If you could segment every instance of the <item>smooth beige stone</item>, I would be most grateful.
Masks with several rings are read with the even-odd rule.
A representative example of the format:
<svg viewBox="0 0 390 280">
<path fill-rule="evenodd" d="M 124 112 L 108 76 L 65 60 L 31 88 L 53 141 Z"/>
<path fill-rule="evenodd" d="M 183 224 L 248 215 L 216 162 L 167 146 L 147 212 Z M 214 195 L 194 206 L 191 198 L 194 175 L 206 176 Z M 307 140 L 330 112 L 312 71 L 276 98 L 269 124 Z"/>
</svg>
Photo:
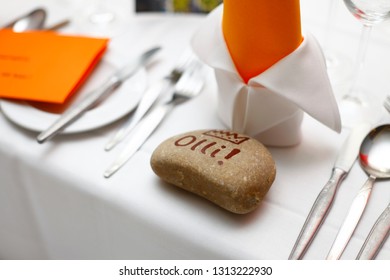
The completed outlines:
<svg viewBox="0 0 390 280">
<path fill-rule="evenodd" d="M 186 133 L 170 138 L 159 145 L 153 153 L 151 159 L 151 165 L 154 172 L 163 180 L 207 199 L 225 209 L 234 213 L 243 214 L 253 211 L 261 202 L 275 179 L 276 171 L 274 160 L 268 150 L 258 141 L 247 136 L 224 130 L 201 130 Z"/>
</svg>

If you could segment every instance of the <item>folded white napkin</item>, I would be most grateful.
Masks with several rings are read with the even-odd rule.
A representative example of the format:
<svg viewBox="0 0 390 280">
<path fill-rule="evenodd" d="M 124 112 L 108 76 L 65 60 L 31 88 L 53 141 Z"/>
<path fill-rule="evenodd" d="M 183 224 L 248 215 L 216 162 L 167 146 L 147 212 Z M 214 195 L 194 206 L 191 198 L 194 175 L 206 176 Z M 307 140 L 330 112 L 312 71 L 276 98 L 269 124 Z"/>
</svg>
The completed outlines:
<svg viewBox="0 0 390 280">
<path fill-rule="evenodd" d="M 223 6 L 221 5 L 209 15 L 192 39 L 192 47 L 201 60 L 214 69 L 218 86 L 218 113 L 223 122 L 231 129 L 254 137 L 266 145 L 279 146 L 286 146 L 298 144 L 301 139 L 301 124 L 304 111 L 325 125 L 337 132 L 341 132 L 341 122 L 338 108 L 327 73 L 325 60 L 321 49 L 314 37 L 309 33 L 305 34 L 304 39 L 300 46 L 293 52 L 256 77 L 251 78 L 247 85 L 242 79 L 238 73 L 229 52 L 223 36 L 221 23 L 222 19 Z"/>
</svg>

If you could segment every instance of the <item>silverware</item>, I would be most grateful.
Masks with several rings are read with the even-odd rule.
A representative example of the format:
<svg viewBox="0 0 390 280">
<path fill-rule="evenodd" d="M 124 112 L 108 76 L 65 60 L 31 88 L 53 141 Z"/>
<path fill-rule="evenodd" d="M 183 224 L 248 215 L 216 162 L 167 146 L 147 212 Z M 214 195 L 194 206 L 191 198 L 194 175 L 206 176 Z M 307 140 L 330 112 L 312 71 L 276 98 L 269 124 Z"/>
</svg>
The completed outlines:
<svg viewBox="0 0 390 280">
<path fill-rule="evenodd" d="M 45 27 L 44 30 L 53 31 L 57 30 L 69 24 L 70 22 L 70 20 L 69 19 L 65 19 L 63 20 L 58 22 L 48 27 Z"/>
<path fill-rule="evenodd" d="M 52 138 L 80 117 L 86 111 L 97 103 L 118 87 L 127 79 L 134 75 L 139 69 L 149 61 L 154 54 L 160 50 L 160 47 L 155 47 L 143 53 L 143 54 L 132 61 L 126 66 L 118 71 L 97 89 L 89 93 L 84 99 L 70 107 L 64 114 L 47 129 L 39 134 L 37 138 L 38 143 L 43 143 L 47 140 Z"/>
<path fill-rule="evenodd" d="M 384 107 L 386 108 L 389 113 L 390 113 L 390 96 L 387 96 L 384 102 Z"/>
<path fill-rule="evenodd" d="M 28 14 L 21 16 L 4 26 L 4 28 L 9 28 L 16 32 L 22 32 L 30 30 L 36 30 L 43 29 L 44 25 L 47 15 L 45 10 L 41 8 L 37 8 L 28 13 Z"/>
<path fill-rule="evenodd" d="M 33 10 L 27 14 L 20 17 L 5 25 L 4 28 L 9 28 L 16 32 L 23 32 L 31 30 L 42 30 L 53 31 L 63 27 L 69 24 L 70 20 L 66 19 L 56 23 L 48 27 L 44 26 L 47 16 L 46 9 L 38 8 Z"/>
<path fill-rule="evenodd" d="M 390 203 L 388 205 L 379 217 L 373 226 L 362 247 L 356 258 L 358 260 L 367 260 L 374 259 L 386 240 L 389 235 L 390 227 Z"/>
<path fill-rule="evenodd" d="M 114 162 L 104 173 L 104 177 L 109 178 L 123 166 L 139 149 L 157 127 L 172 108 L 177 105 L 198 95 L 201 91 L 203 87 L 203 80 L 198 77 L 198 67 L 194 66 L 193 68 L 187 70 L 182 76 L 175 86 L 175 90 L 168 100 L 163 103 L 159 103 L 140 121 L 132 132 L 125 148 Z"/>
<path fill-rule="evenodd" d="M 149 88 L 145 93 L 138 106 L 136 110 L 123 124 L 112 138 L 108 142 L 105 147 L 106 152 L 112 149 L 126 137 L 147 112 L 150 108 L 155 102 L 161 94 L 166 92 L 171 89 L 173 90 L 175 85 L 180 78 L 187 67 L 191 64 L 194 59 L 194 55 L 187 52 L 180 58 L 176 67 L 172 70 L 170 74 L 161 81 L 154 85 Z"/>
<path fill-rule="evenodd" d="M 370 129 L 370 125 L 367 123 L 362 123 L 362 124 L 354 128 L 342 146 L 339 154 L 335 162 L 330 178 L 317 197 L 308 215 L 289 257 L 290 260 L 296 260 L 302 258 L 326 217 L 332 205 L 337 189 L 353 165 L 357 157 L 360 145 L 364 137 Z"/>
<path fill-rule="evenodd" d="M 335 260 L 340 258 L 352 235 L 364 211 L 369 199 L 374 183 L 377 178 L 390 178 L 390 125 L 382 125 L 372 130 L 366 137 L 361 145 L 359 155 L 360 163 L 363 169 L 369 174 L 369 178 L 356 195 L 351 205 L 347 215 L 326 258 L 329 260 Z"/>
</svg>

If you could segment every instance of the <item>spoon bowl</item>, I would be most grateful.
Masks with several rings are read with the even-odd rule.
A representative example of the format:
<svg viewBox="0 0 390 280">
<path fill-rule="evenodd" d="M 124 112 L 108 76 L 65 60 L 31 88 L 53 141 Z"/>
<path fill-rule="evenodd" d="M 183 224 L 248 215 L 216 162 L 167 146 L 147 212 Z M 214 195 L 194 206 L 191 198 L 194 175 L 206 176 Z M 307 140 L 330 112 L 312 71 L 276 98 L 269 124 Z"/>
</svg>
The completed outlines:
<svg viewBox="0 0 390 280">
<path fill-rule="evenodd" d="M 369 176 L 369 177 L 354 199 L 346 217 L 328 254 L 327 259 L 332 260 L 339 259 L 347 245 L 364 211 L 369 199 L 374 183 L 377 178 L 382 179 L 390 178 L 390 125 L 382 125 L 375 128 L 366 136 L 361 145 L 359 155 L 359 160 L 361 166 Z"/>
<path fill-rule="evenodd" d="M 33 10 L 27 14 L 16 19 L 10 23 L 5 26 L 5 28 L 7 28 L 11 29 L 16 32 L 22 32 L 30 30 L 38 30 L 43 29 L 47 14 L 45 10 L 41 8 L 38 8 Z"/>
<path fill-rule="evenodd" d="M 360 163 L 363 169 L 371 176 L 384 179 L 386 178 L 390 178 L 390 125 L 382 125 L 372 130 L 367 136 L 364 140 L 361 146 L 359 157 Z"/>
</svg>

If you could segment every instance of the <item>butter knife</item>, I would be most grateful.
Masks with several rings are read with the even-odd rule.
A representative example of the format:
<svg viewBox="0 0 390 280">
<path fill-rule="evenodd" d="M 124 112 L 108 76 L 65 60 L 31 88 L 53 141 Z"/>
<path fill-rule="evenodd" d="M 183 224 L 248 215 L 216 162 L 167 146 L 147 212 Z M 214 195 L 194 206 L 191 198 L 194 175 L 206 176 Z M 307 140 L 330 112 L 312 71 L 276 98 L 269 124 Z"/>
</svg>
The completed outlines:
<svg viewBox="0 0 390 280">
<path fill-rule="evenodd" d="M 359 260 L 367 260 L 374 259 L 380 249 L 383 245 L 389 235 L 390 227 L 390 203 L 388 205 L 379 217 L 373 226 L 360 251 L 356 259 Z"/>
<path fill-rule="evenodd" d="M 143 65 L 147 64 L 153 55 L 160 50 L 160 47 L 154 47 L 132 61 L 126 66 L 119 70 L 104 83 L 100 87 L 86 95 L 84 99 L 72 106 L 66 111 L 47 129 L 39 134 L 37 138 L 38 143 L 43 143 L 49 139 L 50 139 L 62 131 L 68 126 L 75 121 L 90 108 L 105 97 L 115 89 L 121 85 L 124 81 L 134 75 Z"/>
<path fill-rule="evenodd" d="M 353 129 L 342 146 L 339 154 L 335 162 L 330 178 L 317 197 L 308 215 L 295 244 L 290 254 L 289 259 L 294 260 L 302 259 L 308 248 L 325 219 L 333 203 L 337 190 L 339 186 L 350 170 L 358 156 L 360 145 L 366 135 L 372 126 L 368 123 L 362 123 Z"/>
</svg>

